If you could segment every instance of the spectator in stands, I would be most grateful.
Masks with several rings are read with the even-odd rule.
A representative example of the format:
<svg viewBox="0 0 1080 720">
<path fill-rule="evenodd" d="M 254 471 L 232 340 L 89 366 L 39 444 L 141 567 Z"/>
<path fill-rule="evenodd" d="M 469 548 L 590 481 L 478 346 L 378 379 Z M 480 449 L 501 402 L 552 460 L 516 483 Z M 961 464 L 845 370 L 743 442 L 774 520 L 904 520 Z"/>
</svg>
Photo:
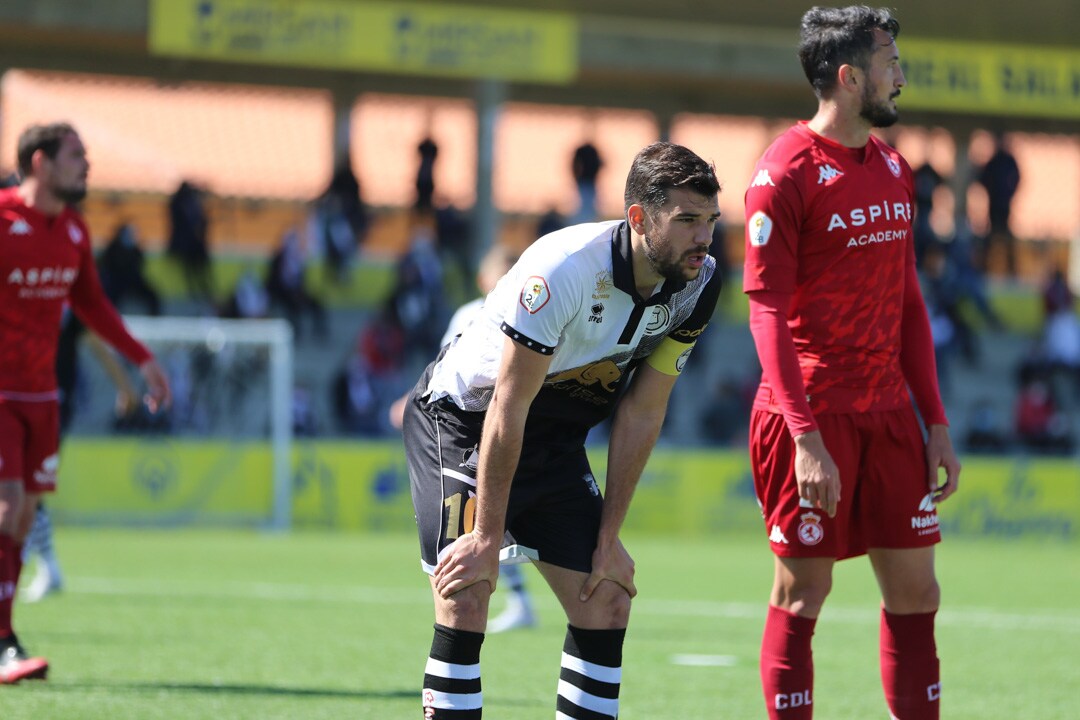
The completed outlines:
<svg viewBox="0 0 1080 720">
<path fill-rule="evenodd" d="M 1015 429 L 1017 437 L 1022 446 L 1032 451 L 1052 453 L 1072 453 L 1074 441 L 1068 415 L 1060 408 L 1053 392 L 1050 382 L 1040 374 L 1022 374 L 1020 391 L 1018 396 L 1015 413 Z"/>
<path fill-rule="evenodd" d="M 214 301 L 211 261 L 208 243 L 209 220 L 205 209 L 202 191 L 192 183 L 184 180 L 170 198 L 168 205 L 170 227 L 168 254 L 180 263 L 189 297 L 211 307 Z"/>
<path fill-rule="evenodd" d="M 417 195 L 415 208 L 422 210 L 430 210 L 434 208 L 435 179 L 434 168 L 438 153 L 438 146 L 430 136 L 425 136 L 416 149 L 420 158 L 417 173 L 415 184 Z"/>
<path fill-rule="evenodd" d="M 1042 295 L 1044 315 L 1044 323 L 1059 312 L 1075 312 L 1075 299 L 1062 267 L 1055 267 L 1044 285 L 1042 289 Z"/>
<path fill-rule="evenodd" d="M 327 325 L 326 312 L 321 302 L 308 291 L 305 280 L 306 257 L 299 235 L 295 229 L 289 229 L 282 237 L 280 245 L 270 260 L 266 284 L 266 289 L 271 306 L 280 306 L 284 310 L 297 338 L 301 337 L 300 317 L 304 314 L 310 314 L 315 335 L 320 338 L 325 338 L 327 334 Z"/>
<path fill-rule="evenodd" d="M 1019 167 L 1015 158 L 1008 149 L 1006 139 L 1003 133 L 994 133 L 994 151 L 991 157 L 978 173 L 976 181 L 986 189 L 988 198 L 989 234 L 986 239 L 985 250 L 983 254 L 984 261 L 989 262 L 991 252 L 994 246 L 1000 244 L 1004 247 L 1007 273 L 1010 278 L 1016 278 L 1016 239 L 1011 230 L 1010 219 L 1012 203 L 1021 179 Z"/>
<path fill-rule="evenodd" d="M 468 217 L 452 203 L 447 202 L 434 210 L 435 236 L 438 252 L 444 267 L 454 267 L 458 274 L 459 287 L 468 285 L 473 274 L 471 258 L 471 225 Z M 462 294 L 471 294 L 471 289 L 464 287 Z"/>
<path fill-rule="evenodd" d="M 358 248 L 364 241 L 370 225 L 368 210 L 362 200 L 359 183 L 347 158 L 338 162 L 326 190 L 314 201 L 311 219 L 312 230 L 318 249 L 324 260 L 328 279 L 340 284 L 346 283 Z"/>
<path fill-rule="evenodd" d="M 944 179 L 928 160 L 913 171 L 914 201 L 913 237 L 917 267 L 922 267 L 924 254 L 927 248 L 938 239 L 936 234 L 931 226 L 930 219 L 933 208 L 933 197 L 936 190 L 943 184 Z"/>
<path fill-rule="evenodd" d="M 571 169 L 579 197 L 579 210 L 572 220 L 572 224 L 591 222 L 597 219 L 597 210 L 596 206 L 597 192 L 596 184 L 598 175 L 602 167 L 603 162 L 597 148 L 591 142 L 586 141 L 574 150 L 571 165 Z"/>
<path fill-rule="evenodd" d="M 404 391 L 403 366 L 405 347 L 405 337 L 393 303 L 387 303 L 375 318 L 363 328 L 352 353 L 334 379 L 332 390 L 333 407 L 340 427 L 347 433 L 373 437 L 381 436 L 391 431 L 387 408 Z"/>
<path fill-rule="evenodd" d="M 439 342 L 449 317 L 443 282 L 443 265 L 438 251 L 432 212 L 425 210 L 416 210 L 413 215 L 409 248 L 399 260 L 395 285 L 390 299 L 404 335 L 406 362 L 413 359 L 426 362 L 435 356 L 439 348 Z"/>
<path fill-rule="evenodd" d="M 559 213 L 557 208 L 552 206 L 539 218 L 535 237 L 539 238 L 563 228 L 567 226 L 567 220 Z"/>
<path fill-rule="evenodd" d="M 250 268 L 242 274 L 220 313 L 222 317 L 233 319 L 263 319 L 268 316 L 270 299 L 264 284 Z"/>
<path fill-rule="evenodd" d="M 161 315 L 161 301 L 158 293 L 149 282 L 145 274 L 145 260 L 143 252 L 139 245 L 135 226 L 129 222 L 124 222 L 118 226 L 112 238 L 99 257 L 97 263 L 104 291 L 111 302 L 120 308 L 129 296 L 141 302 L 146 313 L 152 316 Z"/>
</svg>

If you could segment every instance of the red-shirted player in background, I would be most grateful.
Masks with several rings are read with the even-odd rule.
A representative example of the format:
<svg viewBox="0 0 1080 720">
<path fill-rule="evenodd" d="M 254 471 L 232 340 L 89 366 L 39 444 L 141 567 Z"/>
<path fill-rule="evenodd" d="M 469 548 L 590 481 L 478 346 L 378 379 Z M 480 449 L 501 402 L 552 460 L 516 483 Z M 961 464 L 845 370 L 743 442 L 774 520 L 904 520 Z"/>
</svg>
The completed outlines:
<svg viewBox="0 0 1080 720">
<path fill-rule="evenodd" d="M 869 134 L 872 127 L 889 127 L 899 118 L 894 100 L 905 83 L 894 41 L 900 27 L 887 11 L 860 7 L 811 9 L 802 19 L 799 56 L 820 104 L 815 116 L 780 135 L 760 159 L 746 194 L 747 231 L 744 288 L 750 299 L 750 323 L 764 373 L 751 418 L 750 453 L 756 489 L 775 556 L 775 574 L 761 652 L 761 676 L 770 719 L 811 719 L 814 703 L 811 640 L 816 620 L 830 589 L 835 560 L 868 554 L 883 596 L 880 629 L 881 674 L 889 709 L 898 720 L 939 718 L 940 681 L 933 626 L 941 592 L 935 576 L 933 546 L 940 538 L 935 505 L 956 491 L 960 465 L 953 450 L 937 385 L 931 334 L 916 275 L 912 236 L 912 171 L 899 153 Z M 929 430 L 925 441 L 910 401 L 909 389 Z"/>
<path fill-rule="evenodd" d="M 12 630 L 12 608 L 22 565 L 21 547 L 31 526 L 40 494 L 55 491 L 58 465 L 58 410 L 55 360 L 62 308 L 67 301 L 82 321 L 138 367 L 149 389 L 145 399 L 151 412 L 169 405 L 171 398 L 166 376 L 149 351 L 130 335 L 103 292 L 95 268 L 88 229 L 73 205 L 85 197 L 89 165 L 84 147 L 76 131 L 65 123 L 28 127 L 18 139 L 19 186 L 0 191 L 0 685 L 45 677 L 49 665 L 43 658 L 27 656 Z"/>
</svg>

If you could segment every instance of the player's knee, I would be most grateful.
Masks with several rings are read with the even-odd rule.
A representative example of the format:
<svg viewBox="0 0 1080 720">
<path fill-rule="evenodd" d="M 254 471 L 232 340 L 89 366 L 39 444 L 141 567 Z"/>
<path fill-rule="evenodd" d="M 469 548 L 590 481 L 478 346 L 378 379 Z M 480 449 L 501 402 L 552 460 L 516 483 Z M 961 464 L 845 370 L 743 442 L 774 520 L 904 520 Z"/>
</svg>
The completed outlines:
<svg viewBox="0 0 1080 720">
<path fill-rule="evenodd" d="M 490 593 L 483 590 L 489 587 L 486 583 L 478 583 L 454 594 L 448 598 L 441 598 L 437 601 L 439 606 L 437 613 L 437 617 L 441 623 L 451 627 L 463 629 L 480 631 L 486 625 Z"/>
<path fill-rule="evenodd" d="M 599 629 L 618 629 L 627 627 L 629 620 L 631 605 L 631 597 L 625 588 L 613 582 L 605 582 L 600 585 L 590 602 L 599 601 L 594 607 L 594 620 Z"/>
<path fill-rule="evenodd" d="M 832 588 L 831 576 L 794 583 L 781 583 L 774 587 L 772 602 L 776 606 L 794 613 L 810 617 L 816 617 L 820 612 Z"/>
</svg>

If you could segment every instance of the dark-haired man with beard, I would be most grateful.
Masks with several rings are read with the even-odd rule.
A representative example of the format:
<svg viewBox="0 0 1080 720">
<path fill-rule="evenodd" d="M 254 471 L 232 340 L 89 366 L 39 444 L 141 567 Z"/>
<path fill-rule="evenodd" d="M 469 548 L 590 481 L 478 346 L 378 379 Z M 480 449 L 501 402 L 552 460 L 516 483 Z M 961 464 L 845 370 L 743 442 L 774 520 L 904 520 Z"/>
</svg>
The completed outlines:
<svg viewBox="0 0 1080 720">
<path fill-rule="evenodd" d="M 750 325 L 764 372 L 751 419 L 750 451 L 753 476 L 774 558 L 774 578 L 761 652 L 761 674 L 769 719 L 809 720 L 814 708 L 811 640 L 818 615 L 831 588 L 833 564 L 839 559 L 868 554 L 881 589 L 880 654 L 883 687 L 894 719 L 927 720 L 939 718 L 940 676 L 933 631 L 940 593 L 934 570 L 934 544 L 941 540 L 935 506 L 956 491 L 960 466 L 953 450 L 937 384 L 929 322 L 916 275 L 912 230 L 913 181 L 910 167 L 895 150 L 871 135 L 871 129 L 892 126 L 898 119 L 896 100 L 905 82 L 895 41 L 900 26 L 887 10 L 856 6 L 812 9 L 802 19 L 799 57 L 820 104 L 816 115 L 779 136 L 758 162 L 746 194 L 746 257 L 743 286 L 750 298 Z M 911 402 L 909 391 L 928 428 L 925 439 Z"/>
</svg>

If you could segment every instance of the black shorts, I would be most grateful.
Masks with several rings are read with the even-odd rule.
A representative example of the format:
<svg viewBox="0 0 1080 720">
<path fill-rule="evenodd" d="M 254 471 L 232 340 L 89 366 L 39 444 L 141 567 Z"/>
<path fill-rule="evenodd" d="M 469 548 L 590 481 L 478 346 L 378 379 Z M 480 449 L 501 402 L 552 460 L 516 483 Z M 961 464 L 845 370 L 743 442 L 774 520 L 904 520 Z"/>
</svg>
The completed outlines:
<svg viewBox="0 0 1080 720">
<path fill-rule="evenodd" d="M 511 485 L 506 518 L 506 542 L 535 550 L 540 561 L 573 570 L 589 572 L 600 523 L 602 499 L 588 461 L 582 436 L 571 438 L 546 438 L 541 441 L 525 441 L 517 472 Z M 458 536 L 471 530 L 475 512 L 478 445 L 484 414 L 463 412 L 446 400 L 429 404 L 414 394 L 405 410 L 403 429 L 412 495 L 421 548 L 422 568 L 431 575 L 442 553 Z"/>
</svg>

